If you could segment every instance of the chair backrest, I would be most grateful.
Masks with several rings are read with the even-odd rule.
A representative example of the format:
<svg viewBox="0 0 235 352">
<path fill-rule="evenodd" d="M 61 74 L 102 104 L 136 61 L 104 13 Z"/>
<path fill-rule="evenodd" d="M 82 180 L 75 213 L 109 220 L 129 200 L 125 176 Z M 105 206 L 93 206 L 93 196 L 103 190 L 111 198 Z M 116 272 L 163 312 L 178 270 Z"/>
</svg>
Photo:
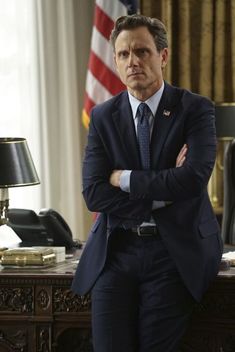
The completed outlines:
<svg viewBox="0 0 235 352">
<path fill-rule="evenodd" d="M 235 139 L 233 139 L 231 143 L 228 144 L 225 150 L 224 159 L 224 173 L 223 177 L 224 181 L 224 193 L 223 206 L 222 229 L 222 237 L 225 244 L 235 245 Z"/>
</svg>

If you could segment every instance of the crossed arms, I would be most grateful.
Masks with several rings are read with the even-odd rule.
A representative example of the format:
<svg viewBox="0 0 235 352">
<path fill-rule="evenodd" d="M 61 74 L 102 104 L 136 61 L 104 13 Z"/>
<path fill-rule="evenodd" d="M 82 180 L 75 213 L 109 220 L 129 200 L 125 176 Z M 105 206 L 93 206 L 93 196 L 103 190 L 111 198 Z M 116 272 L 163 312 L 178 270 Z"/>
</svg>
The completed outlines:
<svg viewBox="0 0 235 352">
<path fill-rule="evenodd" d="M 121 219 L 130 218 L 136 219 L 151 211 L 152 203 L 154 200 L 171 201 L 178 201 L 191 198 L 199 195 L 206 187 L 213 168 L 216 154 L 216 140 L 214 118 L 214 106 L 210 101 L 201 97 L 199 97 L 191 102 L 187 111 L 184 111 L 180 114 L 185 117 L 180 120 L 182 132 L 185 136 L 184 140 L 184 144 L 176 159 L 176 164 L 174 168 L 164 169 L 158 171 L 152 170 L 148 171 L 138 170 L 131 171 L 130 186 L 130 193 L 122 191 L 119 187 L 119 182 L 120 170 L 116 170 L 113 166 L 115 159 L 115 155 L 109 155 L 109 151 L 104 143 L 108 144 L 113 142 L 109 139 L 109 134 L 104 135 L 104 130 L 107 124 L 107 119 L 103 121 L 100 117 L 97 120 L 97 109 L 93 110 L 92 115 L 85 157 L 83 167 L 83 195 L 89 210 L 98 212 L 102 212 L 120 217 Z"/>
<path fill-rule="evenodd" d="M 123 171 L 124 170 L 113 170 L 113 171 L 110 176 L 109 180 L 110 184 L 114 186 L 115 187 L 120 187 L 120 181 L 121 175 Z M 187 149 L 187 145 L 185 144 L 184 144 L 179 153 L 176 160 L 176 168 L 182 166 L 186 158 Z"/>
</svg>

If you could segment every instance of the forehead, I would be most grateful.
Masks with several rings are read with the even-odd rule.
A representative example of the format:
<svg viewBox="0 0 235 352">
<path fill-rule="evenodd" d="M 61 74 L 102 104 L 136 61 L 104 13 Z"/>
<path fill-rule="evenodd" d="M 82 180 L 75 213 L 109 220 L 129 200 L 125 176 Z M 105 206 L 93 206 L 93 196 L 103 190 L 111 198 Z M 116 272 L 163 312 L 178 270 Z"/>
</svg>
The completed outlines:
<svg viewBox="0 0 235 352">
<path fill-rule="evenodd" d="M 123 48 L 124 47 L 144 47 L 148 46 L 151 47 L 156 47 L 155 44 L 153 37 L 145 25 L 140 27 L 134 28 L 135 29 L 122 30 L 118 36 L 115 43 L 115 50 L 119 50 Z"/>
</svg>

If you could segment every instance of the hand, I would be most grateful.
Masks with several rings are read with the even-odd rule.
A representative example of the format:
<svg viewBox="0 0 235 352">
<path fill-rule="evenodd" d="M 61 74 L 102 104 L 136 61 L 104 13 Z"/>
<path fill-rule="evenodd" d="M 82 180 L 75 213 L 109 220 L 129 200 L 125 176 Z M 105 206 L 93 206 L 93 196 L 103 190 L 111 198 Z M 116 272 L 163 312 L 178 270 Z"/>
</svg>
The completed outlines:
<svg viewBox="0 0 235 352">
<path fill-rule="evenodd" d="M 115 187 L 120 187 L 120 177 L 123 170 L 113 170 L 113 171 L 110 176 L 109 180 L 110 184 L 114 186 Z M 176 167 L 181 167 L 183 164 L 186 158 L 186 154 L 188 149 L 186 144 L 184 144 L 179 153 L 176 160 Z"/>
<path fill-rule="evenodd" d="M 176 160 L 176 167 L 181 167 L 183 164 L 186 158 L 186 154 L 188 149 L 186 144 L 184 144 L 179 153 Z"/>
<path fill-rule="evenodd" d="M 110 184 L 114 186 L 115 187 L 120 187 L 120 177 L 123 170 L 113 170 L 113 171 L 110 176 L 109 180 Z"/>
</svg>

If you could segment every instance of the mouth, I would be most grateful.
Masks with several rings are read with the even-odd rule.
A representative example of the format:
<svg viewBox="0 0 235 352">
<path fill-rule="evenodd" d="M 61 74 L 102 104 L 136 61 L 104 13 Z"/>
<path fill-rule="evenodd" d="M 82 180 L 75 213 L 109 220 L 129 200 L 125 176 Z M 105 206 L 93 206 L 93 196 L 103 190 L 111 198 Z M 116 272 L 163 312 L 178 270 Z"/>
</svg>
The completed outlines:
<svg viewBox="0 0 235 352">
<path fill-rule="evenodd" d="M 129 79 L 129 77 L 136 77 L 144 74 L 141 72 L 133 72 L 127 75 Z"/>
</svg>

